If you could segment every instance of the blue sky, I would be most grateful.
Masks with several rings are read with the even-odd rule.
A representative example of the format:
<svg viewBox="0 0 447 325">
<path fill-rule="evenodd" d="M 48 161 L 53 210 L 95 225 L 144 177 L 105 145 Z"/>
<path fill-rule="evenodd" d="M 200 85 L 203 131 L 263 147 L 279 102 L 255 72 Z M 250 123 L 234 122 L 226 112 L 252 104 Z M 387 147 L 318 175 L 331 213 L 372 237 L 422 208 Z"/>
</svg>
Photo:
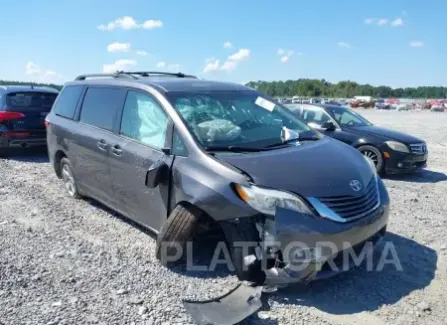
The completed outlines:
<svg viewBox="0 0 447 325">
<path fill-rule="evenodd" d="M 205 78 L 241 82 L 252 80 L 280 80 L 304 78 L 324 78 L 332 82 L 349 80 L 376 85 L 384 84 L 395 87 L 425 85 L 447 85 L 447 48 L 446 25 L 447 1 L 393 0 L 322 0 L 316 1 L 284 0 L 280 1 L 256 0 L 126 0 L 27 1 L 21 0 L 5 0 L 0 11 L 0 40 L 2 44 L 0 54 L 0 79 L 44 81 L 62 83 L 82 73 L 100 72 L 119 68 L 127 70 L 169 70 L 195 74 Z"/>
</svg>

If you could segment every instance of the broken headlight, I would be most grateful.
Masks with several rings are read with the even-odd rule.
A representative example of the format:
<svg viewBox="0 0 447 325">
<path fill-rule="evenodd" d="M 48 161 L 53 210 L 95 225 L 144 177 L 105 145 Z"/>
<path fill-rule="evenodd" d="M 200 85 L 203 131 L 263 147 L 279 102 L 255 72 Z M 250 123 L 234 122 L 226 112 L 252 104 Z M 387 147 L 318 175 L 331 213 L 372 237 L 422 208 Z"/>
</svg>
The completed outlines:
<svg viewBox="0 0 447 325">
<path fill-rule="evenodd" d="M 248 187 L 240 184 L 235 184 L 235 190 L 240 198 L 254 209 L 264 214 L 274 216 L 277 207 L 291 210 L 306 214 L 315 215 L 304 201 L 303 199 L 293 194 L 283 191 L 263 188 L 253 185 Z"/>
</svg>

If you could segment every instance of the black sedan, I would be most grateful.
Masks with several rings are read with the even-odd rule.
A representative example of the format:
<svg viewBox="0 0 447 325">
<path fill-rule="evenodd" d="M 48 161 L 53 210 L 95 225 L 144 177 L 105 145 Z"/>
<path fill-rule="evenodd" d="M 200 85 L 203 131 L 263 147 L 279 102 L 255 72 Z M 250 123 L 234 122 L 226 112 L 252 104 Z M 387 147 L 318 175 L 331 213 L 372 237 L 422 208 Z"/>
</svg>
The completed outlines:
<svg viewBox="0 0 447 325">
<path fill-rule="evenodd" d="M 428 153 L 425 141 L 419 138 L 400 132 L 376 126 L 354 111 L 346 107 L 331 105 L 313 105 L 294 104 L 286 106 L 293 111 L 310 126 L 326 135 L 334 138 L 355 147 L 364 155 L 373 161 L 379 174 L 394 174 L 414 171 L 426 167 Z"/>
</svg>

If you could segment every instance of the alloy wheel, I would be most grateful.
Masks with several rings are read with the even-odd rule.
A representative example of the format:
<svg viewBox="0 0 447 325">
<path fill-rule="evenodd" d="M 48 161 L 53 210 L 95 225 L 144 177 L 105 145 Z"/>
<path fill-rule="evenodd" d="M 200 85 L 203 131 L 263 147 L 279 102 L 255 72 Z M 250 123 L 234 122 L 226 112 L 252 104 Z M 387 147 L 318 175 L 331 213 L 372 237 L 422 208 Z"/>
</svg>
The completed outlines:
<svg viewBox="0 0 447 325">
<path fill-rule="evenodd" d="M 364 150 L 362 153 L 364 156 L 372 161 L 376 167 L 377 167 L 379 160 L 379 158 L 376 153 L 370 150 Z"/>
<path fill-rule="evenodd" d="M 76 196 L 77 191 L 76 188 L 76 184 L 70 167 L 68 164 L 64 164 L 62 170 L 62 178 L 64 182 L 66 188 L 70 196 Z"/>
</svg>

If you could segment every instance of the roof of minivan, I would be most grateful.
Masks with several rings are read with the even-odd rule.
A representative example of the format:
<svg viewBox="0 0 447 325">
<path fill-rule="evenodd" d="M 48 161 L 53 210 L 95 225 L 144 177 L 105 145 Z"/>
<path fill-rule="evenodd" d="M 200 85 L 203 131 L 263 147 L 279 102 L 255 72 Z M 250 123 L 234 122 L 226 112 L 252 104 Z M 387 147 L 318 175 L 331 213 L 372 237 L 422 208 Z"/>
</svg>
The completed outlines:
<svg viewBox="0 0 447 325">
<path fill-rule="evenodd" d="M 159 86 L 167 92 L 171 92 L 182 91 L 189 92 L 201 90 L 215 90 L 220 91 L 243 90 L 250 90 L 250 88 L 240 84 L 225 82 L 214 81 L 199 79 L 187 78 L 155 77 L 148 77 L 146 78 L 141 78 L 135 81 L 150 85 Z"/>
<path fill-rule="evenodd" d="M 5 89 L 6 93 L 17 92 L 45 92 L 58 93 L 58 90 L 54 88 L 49 87 L 45 87 L 26 85 L 1 85 L 0 88 Z"/>
<path fill-rule="evenodd" d="M 98 78 L 69 82 L 65 85 L 75 84 L 108 85 L 106 84 L 115 85 L 121 85 L 125 86 L 132 83 L 148 85 L 157 89 L 163 92 L 194 92 L 203 90 L 208 91 L 230 91 L 237 90 L 254 91 L 254 90 L 241 84 L 226 82 L 214 81 L 192 78 L 162 77 L 139 77 L 138 79 L 116 78 Z"/>
</svg>

